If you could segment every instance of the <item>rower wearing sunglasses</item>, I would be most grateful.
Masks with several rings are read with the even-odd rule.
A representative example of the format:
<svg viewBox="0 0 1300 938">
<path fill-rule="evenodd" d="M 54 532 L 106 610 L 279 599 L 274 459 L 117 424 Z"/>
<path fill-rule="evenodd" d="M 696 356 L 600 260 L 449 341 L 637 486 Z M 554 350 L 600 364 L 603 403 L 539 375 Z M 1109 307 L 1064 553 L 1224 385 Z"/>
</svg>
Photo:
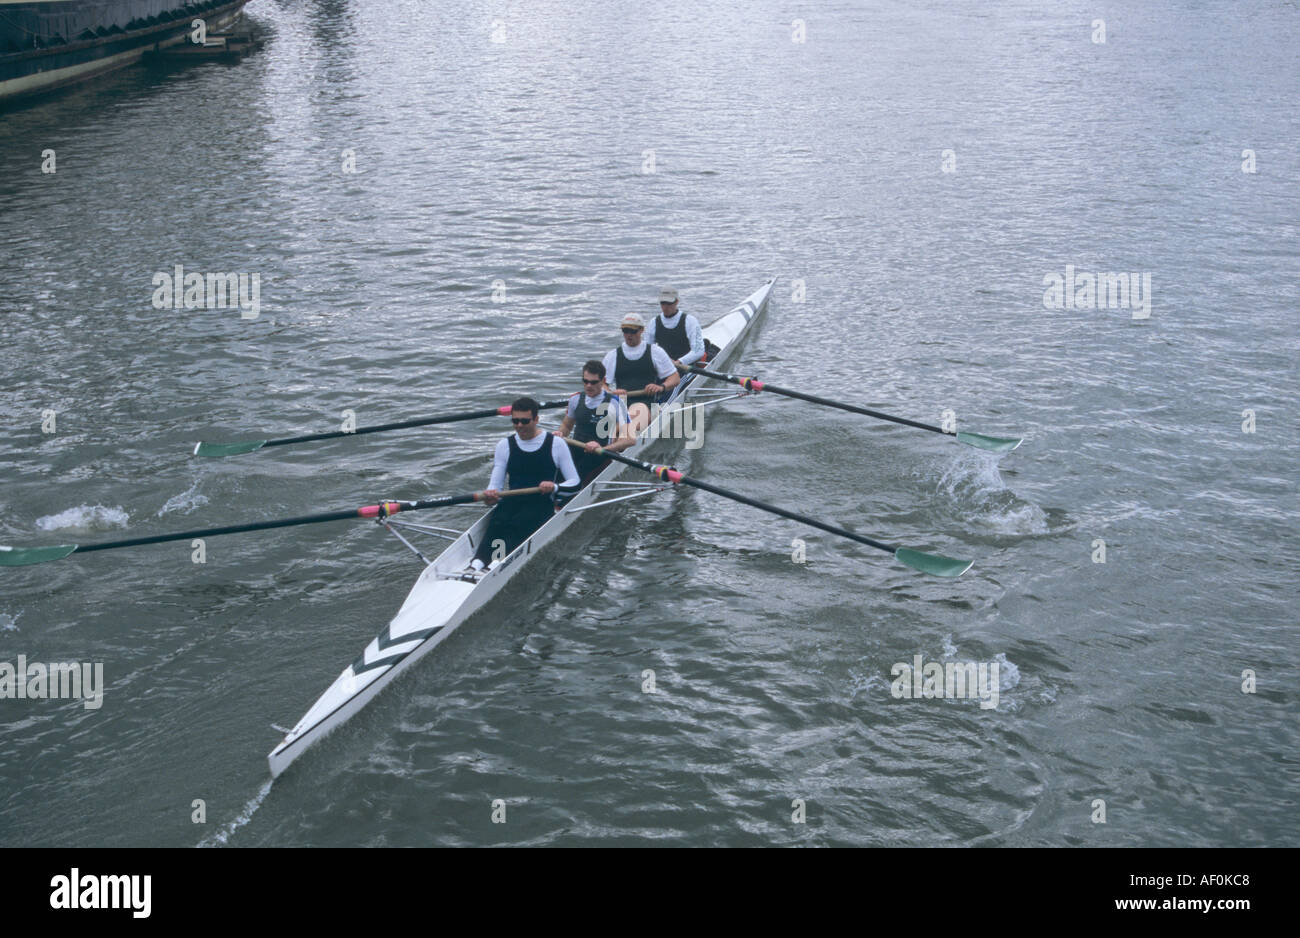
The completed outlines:
<svg viewBox="0 0 1300 938">
<path fill-rule="evenodd" d="M 662 402 L 681 380 L 671 358 L 660 346 L 644 342 L 645 323 L 640 315 L 634 312 L 623 317 L 620 324 L 624 340 L 621 345 L 606 355 L 603 360 L 607 375 L 606 382 L 620 395 L 639 391 L 644 392 L 640 401 L 629 402 L 628 408 L 633 432 L 637 433 L 649 424 L 651 417 L 650 404 Z"/>
<path fill-rule="evenodd" d="M 557 487 L 561 495 L 573 493 L 578 488 L 579 478 L 568 446 L 557 436 L 542 431 L 538 424 L 539 403 L 531 397 L 521 397 L 513 402 L 511 418 L 516 432 L 498 443 L 495 450 L 493 469 L 483 500 L 494 507 L 486 533 L 471 564 L 472 569 L 481 570 L 494 558 L 505 557 L 554 515 Z M 500 499 L 500 491 L 506 486 L 510 489 L 539 487 L 542 493 Z"/>
<path fill-rule="evenodd" d="M 606 368 L 603 362 L 593 359 L 585 363 L 582 374 L 583 392 L 572 396 L 559 434 L 585 444 L 586 451 L 579 454 L 576 460 L 577 471 L 584 485 L 610 460 L 595 452 L 598 447 L 618 453 L 636 443 L 636 435 L 632 430 L 626 406 L 621 397 L 609 390 L 605 385 Z"/>
</svg>

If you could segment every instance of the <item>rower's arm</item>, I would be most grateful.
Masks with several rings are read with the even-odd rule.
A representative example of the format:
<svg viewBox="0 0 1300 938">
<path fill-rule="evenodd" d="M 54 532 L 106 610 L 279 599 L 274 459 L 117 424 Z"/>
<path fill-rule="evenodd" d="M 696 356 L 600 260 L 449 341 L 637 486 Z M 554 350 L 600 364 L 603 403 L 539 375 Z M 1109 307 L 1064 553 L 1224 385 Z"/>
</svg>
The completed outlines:
<svg viewBox="0 0 1300 938">
<path fill-rule="evenodd" d="M 494 452 L 493 468 L 487 489 L 499 491 L 505 489 L 506 473 L 506 467 L 509 457 L 509 444 L 506 439 L 502 439 L 498 443 Z"/>
<path fill-rule="evenodd" d="M 604 449 L 615 452 L 620 452 L 635 444 L 637 437 L 632 427 L 626 406 L 622 400 L 616 398 L 610 402 L 610 406 L 617 408 L 614 414 L 616 429 L 613 440 Z"/>
<path fill-rule="evenodd" d="M 563 478 L 558 484 L 561 488 L 571 491 L 576 491 L 580 484 L 580 479 L 568 445 L 557 436 L 553 436 L 552 441 L 552 457 Z"/>
<path fill-rule="evenodd" d="M 621 423 L 619 426 L 618 435 L 615 440 L 603 449 L 615 452 L 620 452 L 628 448 L 636 443 L 636 436 L 633 431 L 630 423 Z"/>
<path fill-rule="evenodd" d="M 564 420 L 560 421 L 560 437 L 572 437 L 573 433 L 573 429 L 577 424 L 577 408 L 578 398 L 581 398 L 581 391 L 576 394 L 569 395 L 569 404 L 567 408 L 564 408 Z"/>
<path fill-rule="evenodd" d="M 575 417 L 576 408 L 578 403 L 578 394 L 573 394 L 571 398 L 561 425 L 560 435 L 564 437 L 570 437 L 576 422 Z"/>
<path fill-rule="evenodd" d="M 682 356 L 679 360 L 682 365 L 689 366 L 700 361 L 705 356 L 705 345 L 701 327 L 697 318 L 687 315 L 687 335 L 691 345 L 690 351 Z"/>
<path fill-rule="evenodd" d="M 659 380 L 665 390 L 672 389 L 680 383 L 681 377 L 668 354 L 660 346 L 650 346 L 650 351 L 652 355 L 652 361 L 659 376 Z"/>
</svg>

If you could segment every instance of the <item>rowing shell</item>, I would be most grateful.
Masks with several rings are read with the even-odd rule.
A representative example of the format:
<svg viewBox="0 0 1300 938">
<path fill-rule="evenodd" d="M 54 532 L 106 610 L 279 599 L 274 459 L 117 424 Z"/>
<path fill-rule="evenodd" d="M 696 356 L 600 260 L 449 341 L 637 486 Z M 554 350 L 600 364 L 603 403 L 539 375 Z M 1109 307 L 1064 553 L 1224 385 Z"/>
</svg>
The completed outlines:
<svg viewBox="0 0 1300 938">
<path fill-rule="evenodd" d="M 654 484 L 616 482 L 628 466 L 614 461 L 520 546 L 478 579 L 467 579 L 464 572 L 486 532 L 490 513 L 485 513 L 471 528 L 457 536 L 424 570 L 394 618 L 332 684 L 267 757 L 272 777 L 278 777 L 307 749 L 359 711 L 397 677 L 430 652 L 492 598 L 537 555 L 567 529 L 584 510 L 660 489 Z M 771 278 L 741 304 L 703 329 L 704 337 L 721 349 L 708 366 L 724 368 L 755 321 L 766 311 L 775 280 Z M 695 401 L 712 393 L 698 379 L 685 381 L 626 454 L 635 457 L 672 432 L 673 413 L 683 408 L 706 406 Z M 440 529 L 389 519 L 384 525 L 424 560 L 423 555 L 393 528 L 397 525 L 441 537 Z M 598 498 L 619 491 L 618 497 Z"/>
</svg>

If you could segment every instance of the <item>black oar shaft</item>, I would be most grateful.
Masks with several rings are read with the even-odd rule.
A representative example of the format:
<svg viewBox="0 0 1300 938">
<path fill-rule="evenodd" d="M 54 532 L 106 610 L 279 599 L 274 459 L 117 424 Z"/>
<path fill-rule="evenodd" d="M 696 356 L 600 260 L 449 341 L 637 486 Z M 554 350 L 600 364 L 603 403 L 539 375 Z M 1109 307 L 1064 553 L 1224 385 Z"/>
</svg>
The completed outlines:
<svg viewBox="0 0 1300 938">
<path fill-rule="evenodd" d="M 689 477 L 665 466 L 655 466 L 638 459 L 602 448 L 600 454 L 613 460 L 650 472 L 662 480 L 688 485 L 738 502 L 893 554 L 897 551 L 897 547 L 818 520 L 750 497 L 734 491 Z M 586 445 L 566 438 L 567 443 L 576 448 L 582 448 Z"/>
<path fill-rule="evenodd" d="M 358 517 L 357 509 L 341 511 L 324 514 L 279 520 L 218 527 L 159 535 L 149 536 L 77 546 L 76 553 L 144 545 L 213 536 L 285 527 L 353 518 Z"/>
<path fill-rule="evenodd" d="M 386 510 L 381 511 L 380 505 L 372 505 L 359 508 L 290 518 L 215 527 L 77 546 L 76 553 L 144 545 L 213 536 L 273 529 L 350 519 L 378 517 L 382 514 L 395 514 L 399 512 L 430 509 L 474 502 L 480 497 L 480 493 L 470 493 L 414 502 L 385 502 Z"/>
<path fill-rule="evenodd" d="M 780 395 L 867 416 L 946 435 L 953 436 L 955 432 L 945 431 L 940 427 L 881 412 L 840 401 L 826 398 L 758 381 L 754 378 L 726 373 L 716 372 L 693 366 L 686 368 L 692 373 L 711 378 L 728 381 L 753 390 L 767 391 Z"/>
<path fill-rule="evenodd" d="M 466 413 L 411 420 L 357 428 L 351 431 L 337 431 L 323 432 L 292 437 L 268 440 L 263 447 L 287 445 L 381 432 L 475 419 L 487 418 L 499 414 L 496 408 Z"/>
<path fill-rule="evenodd" d="M 269 440 L 264 443 L 263 447 L 286 445 L 397 430 L 479 419 L 502 415 L 502 408 L 487 408 L 485 409 L 362 427 L 349 431 L 333 431 Z M 569 403 L 569 397 L 561 400 L 541 402 L 538 409 L 552 409 L 565 406 Z"/>
<path fill-rule="evenodd" d="M 898 548 L 817 519 L 751 498 L 740 493 L 682 475 L 675 480 L 693 487 L 710 492 L 782 517 L 891 553 L 895 552 Z M 605 454 L 617 458 L 617 454 Z"/>
<path fill-rule="evenodd" d="M 432 509 L 472 503 L 483 500 L 483 491 L 410 502 L 388 501 L 359 508 L 290 518 L 223 526 L 76 546 L 72 552 L 81 553 L 230 534 L 274 529 L 343 520 L 387 517 L 397 513 Z M 508 497 L 541 493 L 539 486 L 501 491 L 498 497 Z"/>
</svg>

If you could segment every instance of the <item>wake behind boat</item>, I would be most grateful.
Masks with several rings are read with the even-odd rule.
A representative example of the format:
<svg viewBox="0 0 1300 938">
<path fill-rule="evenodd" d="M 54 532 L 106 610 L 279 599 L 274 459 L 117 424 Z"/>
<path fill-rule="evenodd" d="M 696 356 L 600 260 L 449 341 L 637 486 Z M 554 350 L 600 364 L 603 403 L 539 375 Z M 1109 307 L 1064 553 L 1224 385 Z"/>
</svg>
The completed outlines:
<svg viewBox="0 0 1300 938">
<path fill-rule="evenodd" d="M 512 578 L 574 523 L 582 512 L 664 489 L 664 483 L 618 481 L 630 466 L 615 460 L 524 542 L 480 577 L 466 576 L 466 568 L 484 540 L 492 513 L 488 512 L 428 564 L 394 618 L 329 687 L 267 757 L 273 778 L 278 776 L 316 742 L 357 713 L 394 680 L 456 631 L 472 614 L 485 606 Z M 708 364 L 722 368 L 733 357 L 749 329 L 767 309 L 774 283 L 773 277 L 735 308 L 703 329 L 705 339 L 719 349 Z M 672 433 L 675 420 L 680 427 L 684 407 L 703 408 L 713 400 L 736 397 L 703 386 L 698 376 L 682 383 L 624 455 L 635 458 Z M 397 519 L 384 519 L 385 526 L 414 550 L 398 529 L 444 537 L 445 530 Z"/>
</svg>

